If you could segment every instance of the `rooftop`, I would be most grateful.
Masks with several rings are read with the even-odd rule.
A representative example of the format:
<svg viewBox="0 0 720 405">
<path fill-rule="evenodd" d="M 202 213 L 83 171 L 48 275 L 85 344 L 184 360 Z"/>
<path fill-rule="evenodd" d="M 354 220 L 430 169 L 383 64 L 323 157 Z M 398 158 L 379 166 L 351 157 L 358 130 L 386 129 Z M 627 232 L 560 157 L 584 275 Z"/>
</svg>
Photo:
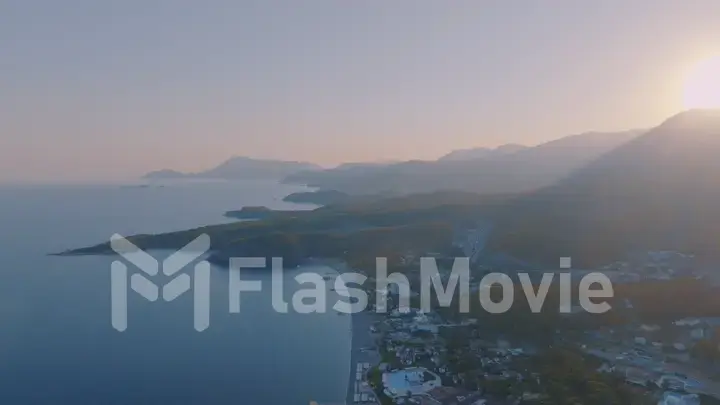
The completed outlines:
<svg viewBox="0 0 720 405">
<path fill-rule="evenodd" d="M 664 393 L 664 394 L 658 405 L 700 405 L 700 401 L 698 396 L 693 394 L 683 394 L 669 391 Z"/>
</svg>

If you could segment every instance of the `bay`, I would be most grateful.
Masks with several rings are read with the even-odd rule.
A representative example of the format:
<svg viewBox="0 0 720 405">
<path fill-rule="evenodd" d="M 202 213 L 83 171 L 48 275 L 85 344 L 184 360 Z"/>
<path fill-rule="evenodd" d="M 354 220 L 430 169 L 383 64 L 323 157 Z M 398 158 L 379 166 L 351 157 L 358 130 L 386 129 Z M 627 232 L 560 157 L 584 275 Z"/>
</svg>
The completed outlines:
<svg viewBox="0 0 720 405">
<path fill-rule="evenodd" d="M 124 235 L 165 232 L 230 221 L 222 216 L 223 212 L 245 206 L 262 205 L 277 209 L 305 209 L 312 208 L 283 202 L 281 197 L 304 188 L 259 181 L 235 182 L 179 182 L 157 187 L 131 187 L 116 185 L 29 186 L 0 186 L 0 404 L 219 404 L 306 405 L 310 400 L 341 403 L 345 397 L 351 350 L 350 316 L 337 316 L 333 311 L 323 314 L 276 313 L 272 308 L 269 291 L 242 293 L 240 314 L 228 313 L 228 270 L 213 267 L 211 278 L 211 326 L 201 334 L 192 328 L 192 294 L 186 294 L 171 302 L 149 302 L 134 293 L 129 296 L 128 329 L 120 334 L 110 324 L 110 257 L 54 257 L 46 254 L 97 243 L 117 232 Z M 287 270 L 285 287 L 288 299 L 298 285 L 290 279 L 297 270 Z M 269 271 L 257 270 L 247 276 L 269 286 Z M 161 260 L 168 252 L 153 252 Z"/>
</svg>

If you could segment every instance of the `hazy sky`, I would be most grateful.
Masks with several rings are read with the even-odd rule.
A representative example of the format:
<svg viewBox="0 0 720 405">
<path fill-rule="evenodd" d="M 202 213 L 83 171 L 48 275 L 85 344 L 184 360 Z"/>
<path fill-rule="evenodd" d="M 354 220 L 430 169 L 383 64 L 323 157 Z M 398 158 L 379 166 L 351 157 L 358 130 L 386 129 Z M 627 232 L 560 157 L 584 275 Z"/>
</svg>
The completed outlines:
<svg viewBox="0 0 720 405">
<path fill-rule="evenodd" d="M 0 181 L 54 181 L 129 178 L 157 168 L 200 170 L 235 155 L 314 161 L 326 165 L 347 161 L 436 157 L 452 149 L 516 142 L 530 144 L 590 130 L 611 130 L 652 126 L 681 109 L 683 77 L 690 66 L 704 57 L 720 53 L 720 0 L 567 0 L 371 1 L 71 0 L 0 0 Z"/>
</svg>

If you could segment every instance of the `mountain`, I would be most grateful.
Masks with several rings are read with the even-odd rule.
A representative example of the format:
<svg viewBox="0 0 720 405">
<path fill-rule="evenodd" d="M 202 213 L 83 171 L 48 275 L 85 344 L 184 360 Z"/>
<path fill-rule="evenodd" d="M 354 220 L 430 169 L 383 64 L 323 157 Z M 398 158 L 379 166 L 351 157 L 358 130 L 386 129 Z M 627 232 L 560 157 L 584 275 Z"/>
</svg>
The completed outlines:
<svg viewBox="0 0 720 405">
<path fill-rule="evenodd" d="M 143 178 L 152 179 L 177 179 L 186 177 L 188 175 L 184 173 L 173 170 L 168 169 L 159 170 L 147 173 Z"/>
<path fill-rule="evenodd" d="M 355 162 L 343 163 L 330 170 L 353 170 L 367 168 L 373 168 L 387 166 L 391 164 L 399 163 L 399 161 L 380 161 L 376 162 Z"/>
<path fill-rule="evenodd" d="M 392 164 L 386 163 L 345 163 L 331 169 L 301 171 L 290 175 L 285 178 L 283 182 L 294 184 L 301 184 L 314 185 L 330 183 L 340 183 L 351 182 L 355 179 L 360 179 L 364 176 L 381 171 Z M 328 186 L 328 190 L 338 191 Z"/>
<path fill-rule="evenodd" d="M 560 256 L 572 256 L 574 263 L 589 266 L 603 264 L 626 257 L 632 253 L 653 250 L 676 250 L 708 257 L 718 257 L 717 243 L 720 237 L 720 182 L 720 110 L 692 110 L 672 117 L 653 129 L 585 166 L 554 185 L 516 199 L 505 208 L 505 214 L 497 219 L 488 247 L 533 261 L 556 265 Z"/>
<path fill-rule="evenodd" d="M 166 169 L 148 173 L 143 177 L 150 179 L 204 178 L 209 179 L 281 179 L 294 173 L 305 171 L 320 170 L 321 167 L 310 163 L 300 162 L 258 159 L 243 157 L 233 157 L 222 163 L 214 168 L 204 171 L 196 173 L 183 173 L 176 171 Z"/>
<path fill-rule="evenodd" d="M 449 190 L 485 193 L 511 193 L 535 190 L 554 183 L 572 172 L 638 135 L 640 131 L 625 131 L 616 133 L 592 133 L 570 136 L 536 146 L 517 150 L 513 153 L 493 153 L 483 159 L 423 161 L 411 161 L 383 166 L 366 167 L 350 169 L 334 169 L 308 174 L 302 173 L 286 178 L 286 182 L 306 184 L 328 190 L 334 190 L 353 195 L 398 195 Z"/>
<path fill-rule="evenodd" d="M 477 148 L 458 150 L 453 151 L 439 158 L 438 161 L 458 161 L 478 159 L 482 159 L 490 157 L 499 156 L 515 153 L 528 148 L 527 146 L 516 144 L 507 144 L 494 148 Z"/>
</svg>

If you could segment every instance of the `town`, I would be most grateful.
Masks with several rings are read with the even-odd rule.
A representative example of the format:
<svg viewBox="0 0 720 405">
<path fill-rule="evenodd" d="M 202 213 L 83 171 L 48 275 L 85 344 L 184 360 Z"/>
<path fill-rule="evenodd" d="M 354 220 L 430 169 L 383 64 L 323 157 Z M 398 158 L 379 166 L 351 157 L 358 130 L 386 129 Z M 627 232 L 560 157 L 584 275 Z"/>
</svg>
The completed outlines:
<svg viewBox="0 0 720 405">
<path fill-rule="evenodd" d="M 696 316 L 685 316 L 683 305 L 675 305 L 677 310 L 663 313 L 663 307 L 648 311 L 655 293 L 664 289 L 698 289 L 694 300 L 703 303 L 702 293 L 713 293 L 713 281 L 695 266 L 693 256 L 675 252 L 650 252 L 630 262 L 615 263 L 594 270 L 608 275 L 616 285 L 618 294 L 613 298 L 613 309 L 606 314 L 588 314 L 575 304 L 569 313 L 560 313 L 555 306 L 538 314 L 516 310 L 502 315 L 476 311 L 464 314 L 456 308 L 436 306 L 428 312 L 416 306 L 407 311 L 397 306 L 397 289 L 369 294 L 383 293 L 390 310 L 383 314 L 370 310 L 354 315 L 354 327 L 365 328 L 354 336 L 367 345 L 355 347 L 352 381 L 348 398 L 352 404 L 476 405 L 563 404 L 674 404 L 697 405 L 720 404 L 720 314 L 714 315 L 711 308 L 700 308 Z M 402 264 L 408 265 L 418 260 L 417 255 L 407 254 Z M 483 266 L 474 266 L 473 277 L 482 274 Z M 441 269 L 447 277 L 451 266 Z M 573 397 L 586 398 L 581 402 L 573 402 Z"/>
</svg>

